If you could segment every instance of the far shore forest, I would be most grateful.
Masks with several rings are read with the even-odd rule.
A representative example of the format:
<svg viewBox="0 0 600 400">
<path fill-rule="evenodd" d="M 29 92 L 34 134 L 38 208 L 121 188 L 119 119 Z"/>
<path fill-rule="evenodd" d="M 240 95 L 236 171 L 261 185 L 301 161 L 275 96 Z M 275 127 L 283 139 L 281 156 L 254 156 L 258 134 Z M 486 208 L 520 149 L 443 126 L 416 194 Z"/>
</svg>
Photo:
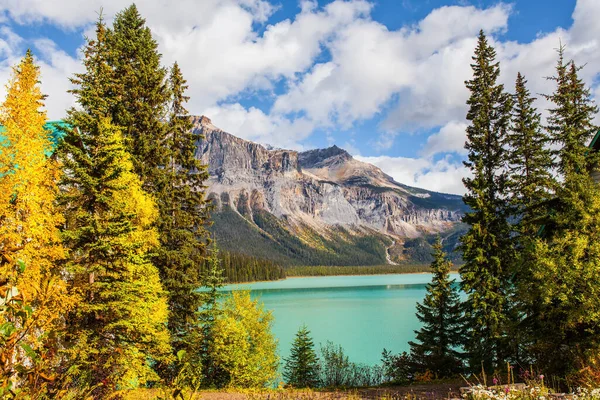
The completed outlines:
<svg viewBox="0 0 600 400">
<path fill-rule="evenodd" d="M 494 49 L 482 31 L 471 61 L 472 78 L 464 83 L 470 92 L 465 165 L 472 173 L 464 180 L 467 211 L 462 220 L 468 227 L 459 247 L 464 264 L 455 267 L 437 239 L 429 266 L 291 267 L 230 252 L 220 253 L 210 234 L 211 203 L 206 197 L 207 167 L 195 158 L 197 140 L 187 108 L 186 81 L 178 65 L 163 66 L 158 45 L 134 4 L 118 13 L 110 26 L 100 16 L 83 50 L 83 71 L 71 77 L 75 107 L 68 110 L 54 137 L 47 128 L 43 88 L 35 58 L 29 50 L 14 68 L 0 112 L 0 268 L 0 399 L 117 399 L 145 389 L 158 399 L 192 399 L 202 389 L 330 388 L 406 384 L 456 378 L 484 386 L 525 382 L 532 390 L 504 397 L 472 391 L 466 398 L 546 398 L 550 391 L 579 391 L 578 398 L 600 398 L 600 348 L 600 186 L 592 179 L 599 166 L 600 154 L 588 147 L 598 129 L 593 120 L 599 111 L 579 73 L 582 67 L 565 58 L 563 44 L 558 44 L 553 93 L 540 95 L 549 100 L 548 118 L 542 118 L 523 75 L 516 76 L 514 88 L 499 84 L 500 67 Z M 413 272 L 432 271 L 425 298 L 416 307 L 421 325 L 407 353 L 395 354 L 383 349 L 381 366 L 355 365 L 333 341 L 316 349 L 307 326 L 299 326 L 294 343 L 277 343 L 271 331 L 273 316 L 245 291 L 222 292 L 217 289 L 227 283 L 310 275 Z M 277 346 L 292 346 L 289 358 L 280 361 Z M 450 278 L 451 268 L 459 268 L 460 284 Z"/>
</svg>

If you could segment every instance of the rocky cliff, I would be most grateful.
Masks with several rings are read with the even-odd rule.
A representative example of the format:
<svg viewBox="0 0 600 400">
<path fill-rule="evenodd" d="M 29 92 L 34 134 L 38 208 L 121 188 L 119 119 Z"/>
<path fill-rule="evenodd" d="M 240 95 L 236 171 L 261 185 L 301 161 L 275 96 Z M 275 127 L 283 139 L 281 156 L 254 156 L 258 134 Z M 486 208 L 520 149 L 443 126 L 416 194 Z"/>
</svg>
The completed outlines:
<svg viewBox="0 0 600 400">
<path fill-rule="evenodd" d="M 375 264 L 389 262 L 413 261 L 409 250 L 410 244 L 439 233 L 448 236 L 455 232 L 465 208 L 459 196 L 442 194 L 406 186 L 396 182 L 377 167 L 356 160 L 344 150 L 337 147 L 300 152 L 268 148 L 239 138 L 216 128 L 207 117 L 194 117 L 194 130 L 205 137 L 198 142 L 197 157 L 209 166 L 208 192 L 215 204 L 213 231 L 222 247 L 252 255 L 271 258 L 287 264 Z"/>
</svg>

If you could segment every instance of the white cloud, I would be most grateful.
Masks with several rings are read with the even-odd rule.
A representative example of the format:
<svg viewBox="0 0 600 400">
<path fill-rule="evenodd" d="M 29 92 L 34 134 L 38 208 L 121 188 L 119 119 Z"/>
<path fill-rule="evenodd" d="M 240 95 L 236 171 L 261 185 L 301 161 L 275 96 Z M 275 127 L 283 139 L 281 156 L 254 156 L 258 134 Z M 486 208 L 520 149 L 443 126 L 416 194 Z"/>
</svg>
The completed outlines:
<svg viewBox="0 0 600 400">
<path fill-rule="evenodd" d="M 467 124 L 464 122 L 451 121 L 441 128 L 438 133 L 431 134 L 428 138 L 420 154 L 426 157 L 430 157 L 436 154 L 453 152 L 464 156 L 466 153 L 464 146 L 466 139 L 466 132 Z"/>
<path fill-rule="evenodd" d="M 449 159 L 445 158 L 435 162 L 430 159 L 422 158 L 392 157 L 388 156 L 366 157 L 355 157 L 363 162 L 367 162 L 375 165 L 394 178 L 396 181 L 410 186 L 422 188 L 443 193 L 460 194 L 465 194 L 465 189 L 462 183 L 462 178 L 469 175 L 468 170 L 461 164 L 451 162 Z"/>
<path fill-rule="evenodd" d="M 205 110 L 203 114 L 209 116 L 214 124 L 225 131 L 230 132 L 244 139 L 288 149 L 302 150 L 303 146 L 299 143 L 311 134 L 314 127 L 313 123 L 303 118 L 299 118 L 292 121 L 282 117 L 266 115 L 262 110 L 253 107 L 246 109 L 238 103 L 212 107 Z"/>
<path fill-rule="evenodd" d="M 289 91 L 277 99 L 273 110 L 284 113 L 302 111 L 322 126 L 336 124 L 346 128 L 357 120 L 369 118 L 380 112 L 383 105 L 397 94 L 400 99 L 398 108 L 389 115 L 383 126 L 391 131 L 404 127 L 430 127 L 443 124 L 450 118 L 456 119 L 458 115 L 464 116 L 464 101 L 468 95 L 463 82 L 468 76 L 468 67 L 475 43 L 475 36 L 480 29 L 495 32 L 506 28 L 510 7 L 502 4 L 486 9 L 478 9 L 474 7 L 442 7 L 431 12 L 425 19 L 415 26 L 402 28 L 396 31 L 389 31 L 386 26 L 369 19 L 359 19 L 343 28 L 326 44 L 332 55 L 331 61 L 317 64 L 297 82 L 291 82 Z M 386 145 L 385 139 L 380 145 Z"/>
</svg>

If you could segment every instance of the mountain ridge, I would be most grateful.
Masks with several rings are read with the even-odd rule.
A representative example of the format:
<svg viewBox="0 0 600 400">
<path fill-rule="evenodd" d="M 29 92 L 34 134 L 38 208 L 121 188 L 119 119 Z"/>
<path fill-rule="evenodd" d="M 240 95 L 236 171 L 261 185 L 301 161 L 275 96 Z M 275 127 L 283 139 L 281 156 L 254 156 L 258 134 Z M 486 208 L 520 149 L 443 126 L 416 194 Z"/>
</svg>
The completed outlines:
<svg viewBox="0 0 600 400">
<path fill-rule="evenodd" d="M 263 145 L 239 138 L 218 128 L 205 116 L 192 117 L 195 132 L 204 137 L 198 141 L 196 157 L 209 166 L 208 194 L 215 204 L 213 232 L 221 246 L 228 250 L 279 261 L 283 264 L 330 265 L 363 265 L 384 264 L 388 262 L 388 247 L 392 262 L 410 262 L 414 259 L 412 242 L 429 243 L 433 234 L 452 235 L 460 224 L 460 220 L 466 208 L 459 196 L 434 192 L 402 185 L 373 165 L 356 160 L 346 151 L 336 146 L 299 152 L 285 149 L 270 149 Z M 252 246 L 234 237 L 242 232 Z"/>
</svg>

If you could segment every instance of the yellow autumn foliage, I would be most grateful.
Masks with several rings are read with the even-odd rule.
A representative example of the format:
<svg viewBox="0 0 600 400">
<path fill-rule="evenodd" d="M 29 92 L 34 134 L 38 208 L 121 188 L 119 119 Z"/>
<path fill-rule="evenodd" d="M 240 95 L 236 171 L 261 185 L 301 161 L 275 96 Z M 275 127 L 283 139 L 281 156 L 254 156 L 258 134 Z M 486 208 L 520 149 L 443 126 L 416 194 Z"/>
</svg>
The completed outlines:
<svg viewBox="0 0 600 400">
<path fill-rule="evenodd" d="M 225 300 L 214 324 L 212 341 L 210 351 L 216 365 L 227 373 L 229 380 L 228 386 L 242 388 L 257 388 L 266 387 L 275 383 L 279 361 L 277 353 L 277 342 L 271 331 L 273 317 L 270 311 L 265 311 L 258 300 L 252 300 L 249 291 L 234 291 Z"/>
<path fill-rule="evenodd" d="M 46 155 L 51 146 L 50 133 L 44 129 L 47 114 L 41 110 L 44 97 L 41 92 L 39 82 L 39 70 L 29 52 L 13 70 L 13 74 L 7 86 L 7 98 L 0 107 L 0 123 L 4 128 L 0 138 L 0 302 L 7 302 L 7 296 L 17 296 L 27 306 L 31 307 L 31 316 L 26 319 L 25 326 L 18 325 L 15 338 L 2 348 L 0 355 L 2 368 L 6 374 L 17 364 L 31 365 L 31 361 L 23 348 L 28 347 L 41 354 L 43 363 L 49 368 L 53 362 L 51 355 L 53 346 L 50 342 L 60 328 L 64 314 L 74 305 L 75 298 L 69 294 L 57 262 L 65 257 L 65 252 L 60 242 L 58 226 L 64 222 L 55 202 L 58 191 L 57 183 L 60 176 L 60 169 L 58 163 Z M 21 261 L 26 268 L 23 273 L 17 274 L 17 263 Z M 0 317 L 0 324 L 11 318 L 4 312 Z"/>
</svg>

